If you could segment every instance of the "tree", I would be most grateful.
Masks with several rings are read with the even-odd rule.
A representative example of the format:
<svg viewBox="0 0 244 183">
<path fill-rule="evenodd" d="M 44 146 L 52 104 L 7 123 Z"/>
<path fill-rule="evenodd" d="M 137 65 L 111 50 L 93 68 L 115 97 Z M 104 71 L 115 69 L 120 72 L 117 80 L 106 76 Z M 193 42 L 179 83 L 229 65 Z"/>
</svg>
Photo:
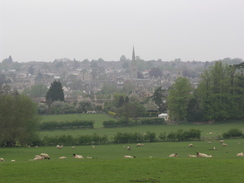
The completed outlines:
<svg viewBox="0 0 244 183">
<path fill-rule="evenodd" d="M 24 95 L 15 94 L 17 95 L 2 94 L 4 95 L 0 95 L 0 135 L 1 133 L 0 140 L 0 146 L 6 146 L 10 147 L 18 145 L 25 145 L 29 144 L 30 146 L 37 138 L 37 134 L 36 134 L 39 123 L 39 117 L 37 112 L 37 108 L 36 104 L 31 101 L 31 99 Z"/>
<path fill-rule="evenodd" d="M 161 112 L 165 112 L 166 110 L 166 90 L 164 89 L 161 88 L 163 87 L 161 87 L 157 88 L 154 92 L 153 96 L 151 96 L 151 98 L 155 103 L 158 107 L 158 111 Z"/>
<path fill-rule="evenodd" d="M 156 68 L 152 68 L 149 72 L 149 76 L 152 77 L 157 78 L 158 77 L 162 78 L 162 74 L 163 76 L 162 71 L 162 70 L 157 67 Z"/>
<path fill-rule="evenodd" d="M 46 102 L 49 107 L 50 107 L 51 104 L 55 101 L 64 101 L 64 93 L 62 87 L 62 85 L 60 81 L 56 81 L 56 79 L 51 85 L 46 95 Z"/>
<path fill-rule="evenodd" d="M 189 80 L 185 78 L 179 77 L 179 79 L 178 77 L 170 90 L 169 88 L 169 91 L 167 99 L 167 104 L 169 112 L 169 116 L 171 120 L 177 120 L 175 121 L 185 120 L 187 116 L 187 107 L 191 98 L 191 96 L 192 88 Z"/>
<path fill-rule="evenodd" d="M 26 89 L 22 92 L 29 96 L 34 98 L 39 97 L 44 97 L 48 90 L 46 86 L 42 84 L 39 84 L 35 85 L 31 86 L 31 87 L 30 89 Z"/>
<path fill-rule="evenodd" d="M 125 101 L 123 96 L 120 96 L 118 103 L 119 104 L 116 106 L 121 107 L 124 105 Z"/>
</svg>

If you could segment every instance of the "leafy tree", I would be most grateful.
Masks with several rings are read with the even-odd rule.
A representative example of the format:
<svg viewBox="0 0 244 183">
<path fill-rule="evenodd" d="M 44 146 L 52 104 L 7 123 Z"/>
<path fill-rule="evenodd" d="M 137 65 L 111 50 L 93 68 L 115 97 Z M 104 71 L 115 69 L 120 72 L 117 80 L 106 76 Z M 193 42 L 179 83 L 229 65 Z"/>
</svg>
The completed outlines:
<svg viewBox="0 0 244 183">
<path fill-rule="evenodd" d="M 158 107 L 159 112 L 165 112 L 166 110 L 166 90 L 164 89 L 161 88 L 163 87 L 161 87 L 157 88 L 154 92 L 152 97 L 151 95 L 151 98 L 155 103 Z"/>
<path fill-rule="evenodd" d="M 36 134 L 39 122 L 39 116 L 38 118 L 37 108 L 36 104 L 31 101 L 27 96 L 23 95 L 14 95 L 4 94 L 0 96 L 0 135 L 1 133 L 0 140 L 0 146 L 7 146 L 9 147 L 19 145 L 25 145 L 27 144 L 32 145 L 33 141 L 37 139 L 37 134 Z"/>
<path fill-rule="evenodd" d="M 126 117 L 126 119 L 130 118 L 134 118 L 136 119 L 144 113 L 145 113 L 145 109 L 143 105 L 139 103 L 135 102 L 131 103 L 125 103 L 120 109 L 119 107 L 118 113 L 122 116 Z"/>
<path fill-rule="evenodd" d="M 123 96 L 120 96 L 118 103 L 118 107 L 122 107 L 124 104 L 125 103 L 124 98 Z"/>
<path fill-rule="evenodd" d="M 76 111 L 79 113 L 85 113 L 89 110 L 92 110 L 93 108 L 92 103 L 88 100 L 83 100 L 85 101 L 81 101 L 77 104 L 76 109 Z"/>
<path fill-rule="evenodd" d="M 162 78 L 162 74 L 163 76 L 162 71 L 162 70 L 157 67 L 153 68 L 149 71 L 149 76 L 151 77 L 158 78 L 158 77 Z"/>
<path fill-rule="evenodd" d="M 50 107 L 51 104 L 55 101 L 64 101 L 64 93 L 62 87 L 62 85 L 60 81 L 56 81 L 56 79 L 51 85 L 46 95 L 46 101 L 49 107 Z"/>
<path fill-rule="evenodd" d="M 191 98 L 191 96 L 192 88 L 189 80 L 185 78 L 180 77 L 178 78 L 177 78 L 171 89 L 169 89 L 168 97 L 167 98 L 167 102 L 169 113 L 170 119 L 173 120 L 179 121 L 181 120 L 185 120 L 187 116 L 187 107 Z"/>
<path fill-rule="evenodd" d="M 46 94 L 48 90 L 46 86 L 42 84 L 39 84 L 35 85 L 31 86 L 31 87 L 30 89 L 26 89 L 22 92 L 25 94 L 29 96 L 34 98 L 39 97 L 44 97 Z"/>
</svg>

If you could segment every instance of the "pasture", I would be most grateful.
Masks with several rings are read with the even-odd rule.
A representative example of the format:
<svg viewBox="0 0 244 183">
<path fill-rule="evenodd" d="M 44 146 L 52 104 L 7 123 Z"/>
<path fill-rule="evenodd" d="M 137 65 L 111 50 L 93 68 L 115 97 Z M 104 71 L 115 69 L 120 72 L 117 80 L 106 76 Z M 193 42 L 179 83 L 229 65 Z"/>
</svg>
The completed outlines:
<svg viewBox="0 0 244 183">
<path fill-rule="evenodd" d="M 243 170 L 244 157 L 236 157 L 236 154 L 244 150 L 244 139 L 225 140 L 228 146 L 224 148 L 218 141 L 214 141 L 210 144 L 204 141 L 192 142 L 194 147 L 188 147 L 189 142 L 172 142 L 146 143 L 141 147 L 136 147 L 136 144 L 119 144 L 95 146 L 95 149 L 91 146 L 76 146 L 74 150 L 69 146 L 64 146 L 62 150 L 52 146 L 46 147 L 0 148 L 0 157 L 4 158 L 5 162 L 0 162 L 1 182 L 28 182 L 65 182 L 74 183 L 82 182 L 86 183 L 95 182 L 103 183 L 122 182 L 187 182 L 219 182 L 234 183 L 243 182 L 244 177 Z M 197 151 L 213 155 L 213 158 L 190 158 L 186 156 L 189 154 L 196 154 Z M 45 152 L 51 156 L 51 160 L 44 160 L 30 161 L 36 155 Z M 85 159 L 74 159 L 72 156 L 73 152 L 82 155 Z M 179 157 L 173 158 L 168 158 L 169 154 L 176 152 L 179 154 Z M 132 155 L 137 157 L 133 159 L 125 159 L 122 155 Z M 57 159 L 61 156 L 65 156 L 68 158 L 63 160 Z M 93 159 L 86 159 L 87 155 L 93 157 Z M 127 146 L 132 146 L 131 150 L 126 149 Z M 10 162 L 13 158 L 17 162 Z M 212 149 L 216 146 L 216 150 Z"/>
<path fill-rule="evenodd" d="M 57 149 L 55 146 L 39 147 L 32 147 L 0 148 L 0 158 L 4 158 L 5 162 L 0 162 L 1 182 L 8 183 L 29 183 L 59 182 L 76 183 L 117 183 L 140 182 L 163 182 L 186 183 L 198 182 L 207 183 L 211 182 L 218 183 L 242 183 L 244 179 L 244 165 L 244 157 L 237 157 L 236 154 L 240 152 L 244 152 L 244 139 L 233 139 L 223 140 L 229 145 L 225 147 L 221 145 L 218 140 L 219 134 L 227 131 L 232 128 L 244 129 L 244 123 L 239 121 L 209 124 L 200 124 L 196 125 L 190 124 L 150 126 L 140 126 L 106 129 L 102 128 L 102 121 L 114 119 L 104 114 L 74 114 L 67 115 L 42 116 L 42 121 L 72 121 L 77 119 L 90 120 L 94 121 L 94 129 L 40 131 L 40 137 L 44 136 L 69 135 L 76 136 L 95 133 L 111 137 L 118 132 L 135 132 L 144 133 L 148 131 L 154 132 L 158 135 L 164 132 L 168 133 L 180 129 L 187 130 L 192 128 L 201 130 L 202 141 L 184 142 L 166 142 L 146 143 L 141 147 L 136 147 L 136 144 L 120 144 L 98 145 L 94 148 L 91 146 L 75 146 L 75 150 L 69 146 L 65 146 L 61 149 Z M 191 154 L 196 155 L 196 151 L 212 155 L 212 158 L 191 158 L 186 155 Z M 49 153 L 51 160 L 43 160 L 31 161 L 39 153 Z M 85 159 L 74 159 L 71 155 L 75 153 L 82 155 Z M 130 159 L 123 158 L 124 155 L 129 155 L 136 156 L 136 158 Z M 172 158 L 167 157 L 173 153 L 178 153 L 178 157 Z M 68 159 L 59 160 L 60 156 L 66 156 Z M 188 143 L 192 143 L 194 147 L 188 147 Z M 126 146 L 131 146 L 132 150 L 127 150 Z M 93 157 L 92 159 L 86 159 L 87 155 Z M 206 143 L 211 140 L 211 144 Z M 14 158 L 15 162 L 11 162 Z"/>
</svg>

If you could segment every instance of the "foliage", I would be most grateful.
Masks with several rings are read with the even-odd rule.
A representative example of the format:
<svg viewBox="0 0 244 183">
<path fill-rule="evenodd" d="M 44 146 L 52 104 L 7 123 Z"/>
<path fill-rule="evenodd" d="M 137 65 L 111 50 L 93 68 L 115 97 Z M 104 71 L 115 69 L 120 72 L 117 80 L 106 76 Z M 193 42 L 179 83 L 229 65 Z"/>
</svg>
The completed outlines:
<svg viewBox="0 0 244 183">
<path fill-rule="evenodd" d="M 185 130 L 185 132 L 183 129 L 179 129 L 175 132 L 170 132 L 167 137 L 169 141 L 183 141 L 196 140 L 200 140 L 201 135 L 201 131 L 198 129 L 191 129 L 188 131 Z"/>
<path fill-rule="evenodd" d="M 6 94 L 4 95 L 0 95 L 0 135 L 1 133 L 0 140 L 0 146 L 12 146 L 21 145 L 32 144 L 33 140 L 38 138 L 36 133 L 39 123 L 39 117 L 38 117 L 36 104 L 31 101 L 27 96 L 21 95 L 10 95 Z"/>
<path fill-rule="evenodd" d="M 204 71 L 201 76 L 201 80 L 196 91 L 197 100 L 199 104 L 200 110 L 203 115 L 203 120 L 218 120 L 238 118 L 240 119 L 244 117 L 243 111 L 244 109 L 244 82 L 243 75 L 238 70 L 238 66 L 231 67 L 224 65 L 220 62 L 216 62 L 214 66 L 209 67 L 209 69 Z"/>
<path fill-rule="evenodd" d="M 48 90 L 46 86 L 42 84 L 39 84 L 31 86 L 31 88 L 30 89 L 26 89 L 22 92 L 28 96 L 35 98 L 38 97 L 45 97 L 46 94 Z"/>
<path fill-rule="evenodd" d="M 59 122 L 54 121 L 52 122 L 45 122 L 41 123 L 40 128 L 40 130 L 49 130 L 66 129 L 81 129 L 94 128 L 94 122 L 92 121 L 81 121 L 75 120 L 77 121 L 73 121 Z"/>
<path fill-rule="evenodd" d="M 231 128 L 230 130 L 222 134 L 223 138 L 227 139 L 230 138 L 243 137 L 243 133 L 242 130 L 235 128 Z"/>
<path fill-rule="evenodd" d="M 151 98 L 158 107 L 158 111 L 161 112 L 165 112 L 166 110 L 166 90 L 164 89 L 161 88 L 163 87 L 160 87 L 156 89 L 151 97 Z"/>
<path fill-rule="evenodd" d="M 168 108 L 169 112 L 169 115 L 170 119 L 174 121 L 174 120 L 177 121 L 185 120 L 187 116 L 187 107 L 191 98 L 192 87 L 188 79 L 180 77 L 178 78 L 177 78 L 175 82 L 169 90 L 167 101 Z"/>
<path fill-rule="evenodd" d="M 76 112 L 81 113 L 86 113 L 88 111 L 93 109 L 93 107 L 91 101 L 87 100 L 82 100 L 84 101 L 80 101 L 77 105 L 76 108 Z"/>
<path fill-rule="evenodd" d="M 158 77 L 162 78 L 162 74 L 163 76 L 162 71 L 162 70 L 157 67 L 152 68 L 149 72 L 149 76 L 154 78 L 158 78 Z"/>
<path fill-rule="evenodd" d="M 46 101 L 49 107 L 50 107 L 53 102 L 56 101 L 64 101 L 64 93 L 62 87 L 62 85 L 60 81 L 56 81 L 56 79 L 51 85 L 46 95 Z"/>
</svg>

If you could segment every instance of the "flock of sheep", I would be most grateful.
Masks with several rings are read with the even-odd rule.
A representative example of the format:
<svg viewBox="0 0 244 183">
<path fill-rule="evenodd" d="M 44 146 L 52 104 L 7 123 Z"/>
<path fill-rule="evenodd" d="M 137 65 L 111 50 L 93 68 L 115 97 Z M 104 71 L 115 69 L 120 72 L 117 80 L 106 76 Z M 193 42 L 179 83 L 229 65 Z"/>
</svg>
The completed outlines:
<svg viewBox="0 0 244 183">
<path fill-rule="evenodd" d="M 34 159 L 30 159 L 29 161 L 42 160 L 46 159 L 50 159 L 50 156 L 46 153 L 42 153 L 38 155 L 35 155 Z M 194 155 L 188 154 L 187 156 L 192 158 L 193 157 L 200 157 L 207 158 L 212 157 L 214 156 L 210 155 L 204 153 L 196 152 L 196 155 Z M 79 159 L 83 159 L 84 157 L 82 155 L 74 154 L 73 153 L 73 158 Z M 136 158 L 136 156 L 128 155 L 123 155 L 123 158 Z M 237 157 L 243 157 L 244 155 L 244 153 L 242 152 L 236 154 Z M 178 157 L 178 153 L 172 153 L 174 154 L 170 154 L 169 157 Z M 218 141 L 223 145 L 221 146 L 229 146 L 222 140 Z M 137 146 L 135 147 L 141 147 L 145 145 L 141 143 L 139 143 L 135 145 Z M 130 146 L 124 146 L 125 149 L 130 150 L 133 148 Z M 56 148 L 58 149 L 62 149 L 63 147 L 63 145 L 57 145 Z M 61 159 L 67 159 L 67 157 L 63 156 L 62 156 L 58 158 Z M 93 159 L 93 157 L 89 156 L 86 157 L 88 159 Z M 193 144 L 188 144 L 188 147 L 193 147 Z M 5 161 L 4 158 L 0 158 L 0 162 L 3 161 Z M 93 144 L 92 148 L 94 149 L 95 147 Z M 73 146 L 70 148 L 74 149 L 75 147 Z M 213 147 L 213 151 L 214 150 L 217 148 Z M 10 160 L 13 162 L 15 162 L 15 160 Z M 208 144 L 211 144 L 211 142 L 208 142 Z M 149 157 L 152 158 L 152 156 Z"/>
</svg>

